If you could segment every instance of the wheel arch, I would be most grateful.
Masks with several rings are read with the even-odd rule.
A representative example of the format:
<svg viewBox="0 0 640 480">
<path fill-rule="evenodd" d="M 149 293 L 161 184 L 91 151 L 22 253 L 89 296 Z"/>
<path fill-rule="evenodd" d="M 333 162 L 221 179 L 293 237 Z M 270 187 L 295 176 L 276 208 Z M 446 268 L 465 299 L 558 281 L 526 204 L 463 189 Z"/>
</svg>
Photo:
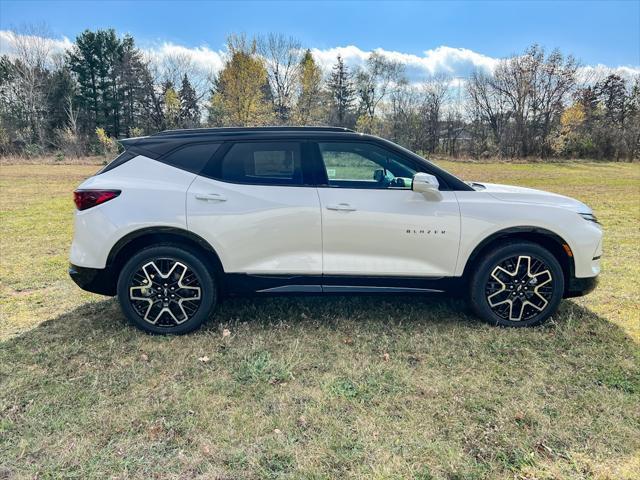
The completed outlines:
<svg viewBox="0 0 640 480">
<path fill-rule="evenodd" d="M 224 275 L 224 269 L 221 261 L 216 251 L 208 242 L 198 235 L 183 229 L 172 227 L 148 227 L 131 232 L 123 237 L 112 247 L 107 258 L 107 267 L 116 282 L 119 274 L 127 259 L 144 247 L 161 244 L 173 244 L 182 245 L 198 253 L 202 254 L 203 258 L 209 265 L 216 276 Z"/>
<path fill-rule="evenodd" d="M 565 290 L 568 288 L 570 280 L 575 276 L 575 268 L 573 254 L 567 241 L 557 234 L 544 228 L 536 227 L 520 226 L 522 227 L 512 227 L 500 230 L 483 239 L 473 250 L 466 262 L 463 272 L 463 278 L 468 279 L 474 267 L 487 252 L 498 245 L 513 240 L 520 240 L 527 241 L 538 244 L 549 251 L 558 261 L 562 268 L 565 279 Z"/>
</svg>

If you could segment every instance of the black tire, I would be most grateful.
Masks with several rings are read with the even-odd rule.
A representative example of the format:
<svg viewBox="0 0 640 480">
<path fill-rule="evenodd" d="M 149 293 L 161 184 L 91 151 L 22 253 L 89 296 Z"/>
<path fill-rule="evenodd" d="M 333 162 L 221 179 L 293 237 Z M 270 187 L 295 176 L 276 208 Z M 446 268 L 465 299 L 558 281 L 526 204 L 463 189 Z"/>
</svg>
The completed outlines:
<svg viewBox="0 0 640 480">
<path fill-rule="evenodd" d="M 562 299 L 564 290 L 564 274 L 559 262 L 548 250 L 534 243 L 523 241 L 516 241 L 501 245 L 489 251 L 477 264 L 471 277 L 469 289 L 470 303 L 473 310 L 481 319 L 493 325 L 513 327 L 527 327 L 541 324 L 555 313 Z"/>
<path fill-rule="evenodd" d="M 217 301 L 217 285 L 212 271 L 197 253 L 176 245 L 160 245 L 146 248 L 135 254 L 125 265 L 119 275 L 117 293 L 121 309 L 129 321 L 142 330 L 155 334 L 184 334 L 198 329 L 213 314 Z"/>
</svg>

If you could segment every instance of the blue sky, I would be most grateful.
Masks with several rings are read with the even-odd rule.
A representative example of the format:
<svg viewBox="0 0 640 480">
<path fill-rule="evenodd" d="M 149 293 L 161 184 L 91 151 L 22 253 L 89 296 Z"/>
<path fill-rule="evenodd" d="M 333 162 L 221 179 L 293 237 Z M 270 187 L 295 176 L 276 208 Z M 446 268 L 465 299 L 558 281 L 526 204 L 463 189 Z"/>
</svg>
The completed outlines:
<svg viewBox="0 0 640 480">
<path fill-rule="evenodd" d="M 380 49 L 407 63 L 407 71 L 428 75 L 443 71 L 454 76 L 466 76 L 474 68 L 491 68 L 496 59 L 520 52 L 533 43 L 538 43 L 550 50 L 558 46 L 564 53 L 573 53 L 585 66 L 632 67 L 626 74 L 634 75 L 640 72 L 640 1 L 592 1 L 410 2 L 364 2 L 345 1 L 269 2 L 147 1 L 110 1 L 0 0 L 0 54 L 11 50 L 6 30 L 26 24 L 46 22 L 54 39 L 62 40 L 59 48 L 65 48 L 83 29 L 114 28 L 120 33 L 131 33 L 142 48 L 164 55 L 177 51 L 186 52 L 205 69 L 216 70 L 221 64 L 226 36 L 230 33 L 262 34 L 275 31 L 296 37 L 306 46 L 314 49 L 325 69 L 339 52 L 351 64 L 360 64 L 371 50 Z"/>
<path fill-rule="evenodd" d="M 55 35 L 72 38 L 83 29 L 113 27 L 119 31 L 132 33 L 142 44 L 165 41 L 188 46 L 208 45 L 213 48 L 221 48 L 227 34 L 232 32 L 263 33 L 274 31 L 291 34 L 310 46 L 321 48 L 355 45 L 364 50 L 379 48 L 415 54 L 443 45 L 467 48 L 492 57 L 502 57 L 519 51 L 534 42 L 572 52 L 586 64 L 640 65 L 640 1 L 612 2 L 379 2 L 235 2 L 175 1 L 57 1 L 1 0 L 0 5 L 0 28 L 5 29 L 25 23 L 46 22 Z"/>
</svg>

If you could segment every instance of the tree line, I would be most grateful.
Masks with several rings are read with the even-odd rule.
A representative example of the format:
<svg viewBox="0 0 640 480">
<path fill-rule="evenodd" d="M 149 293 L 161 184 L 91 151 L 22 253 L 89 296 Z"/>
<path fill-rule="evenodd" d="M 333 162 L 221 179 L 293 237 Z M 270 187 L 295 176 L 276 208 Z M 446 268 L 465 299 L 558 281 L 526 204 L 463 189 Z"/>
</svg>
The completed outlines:
<svg viewBox="0 0 640 480">
<path fill-rule="evenodd" d="M 208 77 L 198 73 L 189 57 L 177 56 L 159 60 L 145 56 L 130 35 L 119 36 L 111 29 L 82 32 L 64 54 L 52 55 L 50 44 L 42 35 L 15 35 L 13 55 L 0 57 L 0 153 L 35 155 L 51 152 L 66 156 L 113 153 L 118 138 L 145 135 L 168 129 L 213 126 L 290 125 L 334 125 L 380 135 L 425 154 L 484 157 L 637 159 L 640 155 L 640 78 L 629 80 L 612 73 L 600 79 L 581 79 L 580 64 L 572 57 L 534 45 L 522 53 L 500 61 L 492 73 L 477 71 L 465 80 L 436 75 L 417 82 L 409 82 L 403 65 L 377 52 L 372 52 L 361 67 L 350 68 L 339 55 L 329 73 L 325 75 L 311 52 L 294 39 L 277 33 L 258 38 L 230 35 L 223 67 Z"/>
</svg>

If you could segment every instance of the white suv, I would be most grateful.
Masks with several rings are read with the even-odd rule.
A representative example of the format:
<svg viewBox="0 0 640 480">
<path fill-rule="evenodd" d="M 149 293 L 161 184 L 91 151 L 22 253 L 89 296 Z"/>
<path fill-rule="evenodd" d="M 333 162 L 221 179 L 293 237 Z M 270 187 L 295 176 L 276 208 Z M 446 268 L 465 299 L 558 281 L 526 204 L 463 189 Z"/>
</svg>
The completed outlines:
<svg viewBox="0 0 640 480">
<path fill-rule="evenodd" d="M 571 198 L 532 189 L 482 183 L 466 183 L 413 153 L 384 139 L 329 127 L 272 127 L 181 130 L 121 141 L 126 151 L 74 191 L 77 208 L 69 274 L 85 290 L 118 297 L 125 315 L 137 326 L 152 333 L 183 333 L 196 329 L 212 315 L 218 299 L 227 294 L 412 293 L 438 292 L 465 293 L 478 316 L 493 324 L 508 326 L 538 325 L 555 312 L 562 298 L 586 294 L 595 287 L 600 268 L 602 230 L 589 207 Z"/>
</svg>

